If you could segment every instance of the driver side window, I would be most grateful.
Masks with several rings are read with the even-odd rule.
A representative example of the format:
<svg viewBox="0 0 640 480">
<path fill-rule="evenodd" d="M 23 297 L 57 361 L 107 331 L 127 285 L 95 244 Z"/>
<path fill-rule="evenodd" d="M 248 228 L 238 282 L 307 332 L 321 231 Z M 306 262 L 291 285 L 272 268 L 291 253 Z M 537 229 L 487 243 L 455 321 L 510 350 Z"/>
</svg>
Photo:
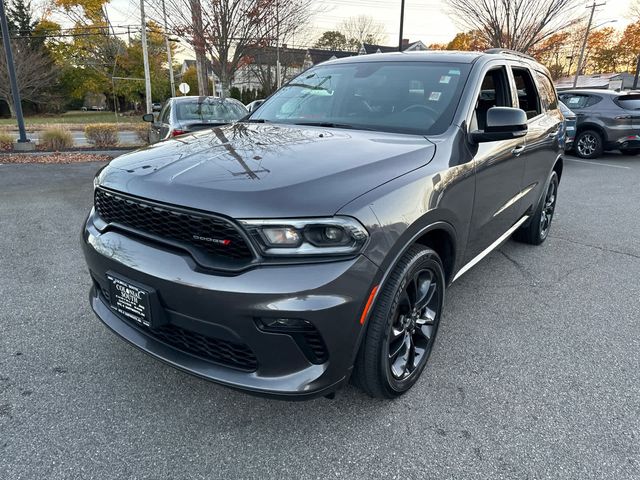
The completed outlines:
<svg viewBox="0 0 640 480">
<path fill-rule="evenodd" d="M 505 67 L 500 67 L 491 70 L 486 74 L 482 82 L 480 93 L 476 102 L 476 106 L 472 121 L 471 130 L 484 130 L 486 126 L 487 113 L 490 108 L 498 106 L 503 107 L 512 107 L 512 101 L 507 73 Z"/>
</svg>

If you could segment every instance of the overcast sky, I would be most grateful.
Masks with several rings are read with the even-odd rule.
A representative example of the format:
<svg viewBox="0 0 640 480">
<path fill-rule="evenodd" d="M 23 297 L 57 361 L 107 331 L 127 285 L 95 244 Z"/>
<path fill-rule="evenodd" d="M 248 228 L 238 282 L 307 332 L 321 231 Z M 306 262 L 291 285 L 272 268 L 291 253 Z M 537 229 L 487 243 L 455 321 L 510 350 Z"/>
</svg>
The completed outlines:
<svg viewBox="0 0 640 480">
<path fill-rule="evenodd" d="M 394 45 L 398 42 L 399 24 L 400 0 L 318 0 L 324 11 L 314 17 L 311 30 L 307 35 L 294 39 L 295 46 L 309 46 L 306 37 L 310 37 L 311 42 L 324 31 L 334 29 L 347 17 L 367 14 L 384 25 L 387 35 L 387 44 Z M 446 0 L 406 0 L 404 37 L 413 40 L 422 40 L 426 44 L 447 42 L 454 37 L 458 29 L 445 12 Z M 139 22 L 139 0 L 113 0 L 109 9 L 112 23 L 129 24 Z M 629 9 L 630 0 L 607 0 L 607 5 L 598 9 L 595 20 L 596 24 L 613 19 L 618 19 L 617 28 L 623 28 L 628 22 L 624 17 Z M 585 6 L 592 2 L 584 0 Z"/>
</svg>

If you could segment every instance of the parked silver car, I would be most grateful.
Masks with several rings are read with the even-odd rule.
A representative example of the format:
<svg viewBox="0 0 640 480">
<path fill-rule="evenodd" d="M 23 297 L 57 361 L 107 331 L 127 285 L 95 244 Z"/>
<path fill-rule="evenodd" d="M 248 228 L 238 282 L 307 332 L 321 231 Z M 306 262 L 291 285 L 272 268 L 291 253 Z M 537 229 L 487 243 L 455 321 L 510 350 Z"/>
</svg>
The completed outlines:
<svg viewBox="0 0 640 480">
<path fill-rule="evenodd" d="M 577 128 L 574 148 L 577 155 L 583 158 L 598 158 L 604 151 L 617 150 L 626 155 L 636 155 L 640 153 L 640 94 L 605 90 L 593 90 L 582 89 L 561 92 L 559 96 L 563 103 L 577 115 Z"/>
<path fill-rule="evenodd" d="M 227 124 L 237 121 L 248 114 L 247 108 L 240 102 L 231 98 L 187 96 L 188 97 L 176 97 L 168 100 L 157 117 L 153 114 L 147 114 L 143 116 L 144 120 L 152 123 L 150 131 L 150 143 L 155 143 L 162 140 L 195 131 Z"/>
</svg>

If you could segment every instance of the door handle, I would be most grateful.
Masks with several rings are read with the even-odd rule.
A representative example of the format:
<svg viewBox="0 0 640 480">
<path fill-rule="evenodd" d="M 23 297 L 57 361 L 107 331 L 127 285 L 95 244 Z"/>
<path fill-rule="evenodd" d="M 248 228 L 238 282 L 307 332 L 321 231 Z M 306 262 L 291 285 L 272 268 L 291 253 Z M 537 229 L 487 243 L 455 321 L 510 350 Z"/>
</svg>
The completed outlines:
<svg viewBox="0 0 640 480">
<path fill-rule="evenodd" d="M 514 156 L 518 156 L 524 151 L 525 147 L 525 145 L 519 145 L 514 148 L 513 148 L 511 152 Z"/>
</svg>

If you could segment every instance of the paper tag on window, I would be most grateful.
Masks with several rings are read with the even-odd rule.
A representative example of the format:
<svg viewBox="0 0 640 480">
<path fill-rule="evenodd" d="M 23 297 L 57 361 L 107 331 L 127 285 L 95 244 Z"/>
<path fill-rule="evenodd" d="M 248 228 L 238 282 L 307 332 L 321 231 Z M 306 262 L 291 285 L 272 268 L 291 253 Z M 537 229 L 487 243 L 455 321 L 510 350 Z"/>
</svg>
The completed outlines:
<svg viewBox="0 0 640 480">
<path fill-rule="evenodd" d="M 439 100 L 441 96 L 441 92 L 431 92 L 429 99 L 431 101 L 439 101 Z"/>
<path fill-rule="evenodd" d="M 448 84 L 450 81 L 452 76 L 444 75 L 440 77 L 440 79 L 439 83 L 444 84 Z"/>
<path fill-rule="evenodd" d="M 579 102 L 580 99 L 577 97 L 573 97 L 569 99 L 569 103 L 572 104 L 580 103 Z"/>
<path fill-rule="evenodd" d="M 460 75 L 460 70 L 456 69 L 451 69 L 453 70 L 449 70 L 448 74 L 451 75 Z"/>
</svg>

